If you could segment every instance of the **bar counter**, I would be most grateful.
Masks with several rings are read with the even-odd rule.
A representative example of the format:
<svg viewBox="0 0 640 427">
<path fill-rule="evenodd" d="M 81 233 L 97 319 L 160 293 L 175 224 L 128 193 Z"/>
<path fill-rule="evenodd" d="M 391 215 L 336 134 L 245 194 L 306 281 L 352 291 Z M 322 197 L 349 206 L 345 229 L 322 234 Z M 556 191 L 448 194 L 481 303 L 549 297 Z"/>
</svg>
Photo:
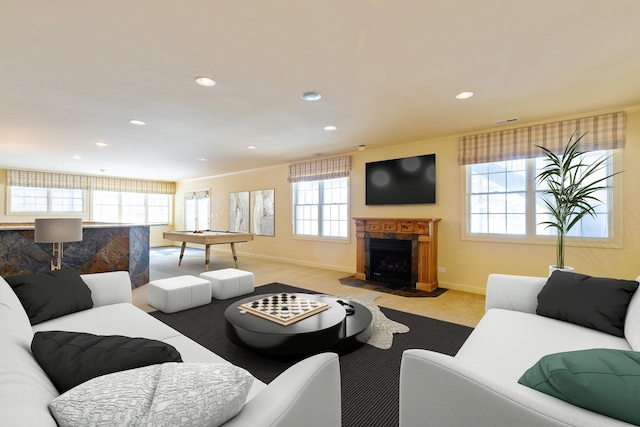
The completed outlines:
<svg viewBox="0 0 640 427">
<path fill-rule="evenodd" d="M 83 241 L 64 243 L 64 256 L 62 260 L 63 267 L 71 268 L 82 274 L 112 271 L 129 271 L 134 289 L 149 282 L 149 252 L 150 230 L 147 224 L 133 224 L 94 222 L 84 222 L 83 227 Z M 24 222 L 0 223 L 0 276 L 5 277 L 49 271 L 52 254 L 52 244 L 35 244 L 34 239 L 34 223 Z"/>
</svg>

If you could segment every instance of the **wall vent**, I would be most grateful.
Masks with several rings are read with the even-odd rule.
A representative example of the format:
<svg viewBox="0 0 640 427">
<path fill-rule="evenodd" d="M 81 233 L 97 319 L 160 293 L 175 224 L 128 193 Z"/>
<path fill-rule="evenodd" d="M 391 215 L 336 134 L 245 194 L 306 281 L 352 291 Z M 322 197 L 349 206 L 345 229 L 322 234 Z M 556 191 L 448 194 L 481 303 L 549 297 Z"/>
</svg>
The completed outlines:
<svg viewBox="0 0 640 427">
<path fill-rule="evenodd" d="M 514 118 L 509 118 L 495 121 L 494 123 L 495 125 L 499 125 L 511 123 L 519 121 L 519 118 L 517 117 L 512 117 Z"/>
</svg>

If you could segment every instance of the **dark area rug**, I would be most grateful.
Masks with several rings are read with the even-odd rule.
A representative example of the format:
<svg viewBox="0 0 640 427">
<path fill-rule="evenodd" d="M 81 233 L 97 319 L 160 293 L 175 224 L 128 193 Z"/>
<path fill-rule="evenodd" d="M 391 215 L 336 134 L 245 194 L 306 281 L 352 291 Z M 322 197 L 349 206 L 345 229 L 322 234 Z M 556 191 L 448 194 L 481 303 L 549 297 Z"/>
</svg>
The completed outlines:
<svg viewBox="0 0 640 427">
<path fill-rule="evenodd" d="M 441 295 L 448 290 L 444 288 L 438 288 L 433 291 L 426 291 L 414 288 L 377 281 L 364 280 L 356 279 L 353 275 L 339 280 L 341 284 L 347 286 L 356 287 L 369 290 L 376 292 L 386 293 L 406 297 L 430 297 L 432 298 Z"/>
<path fill-rule="evenodd" d="M 398 425 L 399 377 L 402 351 L 412 348 L 422 348 L 454 356 L 471 333 L 473 328 L 381 307 L 382 311 L 388 318 L 407 325 L 411 330 L 407 333 L 394 335 L 393 346 L 385 350 L 366 345 L 350 353 L 340 356 L 342 391 L 342 421 L 344 427 L 385 427 Z M 279 360 L 263 357 L 230 343 L 224 335 L 224 310 L 236 301 L 248 297 L 244 296 L 223 301 L 214 300 L 211 304 L 172 314 L 165 314 L 158 311 L 150 314 L 234 364 L 246 369 L 267 384 L 297 360 Z M 294 287 L 275 283 L 256 288 L 256 294 L 288 292 L 316 293 Z"/>
</svg>

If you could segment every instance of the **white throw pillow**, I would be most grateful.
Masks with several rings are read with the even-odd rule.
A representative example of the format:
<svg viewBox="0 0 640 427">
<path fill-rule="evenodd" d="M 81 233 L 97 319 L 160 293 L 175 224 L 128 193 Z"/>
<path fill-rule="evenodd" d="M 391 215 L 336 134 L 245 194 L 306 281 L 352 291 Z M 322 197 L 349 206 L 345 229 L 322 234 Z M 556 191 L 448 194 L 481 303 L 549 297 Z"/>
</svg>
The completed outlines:
<svg viewBox="0 0 640 427">
<path fill-rule="evenodd" d="M 236 366 L 226 364 L 164 363 L 110 374 L 98 377 L 81 384 L 61 395 L 50 403 L 49 407 L 60 427 L 83 426 L 219 426 L 235 416 L 242 410 L 253 381 L 253 376 L 243 369 Z"/>
</svg>

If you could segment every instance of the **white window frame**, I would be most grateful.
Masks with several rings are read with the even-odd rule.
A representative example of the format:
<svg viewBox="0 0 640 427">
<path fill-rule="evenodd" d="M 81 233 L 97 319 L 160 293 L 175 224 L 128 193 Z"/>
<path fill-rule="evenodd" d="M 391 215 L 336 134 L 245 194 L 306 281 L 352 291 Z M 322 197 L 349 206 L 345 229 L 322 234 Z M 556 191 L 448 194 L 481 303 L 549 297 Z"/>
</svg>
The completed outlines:
<svg viewBox="0 0 640 427">
<path fill-rule="evenodd" d="M 526 160 L 527 164 L 526 178 L 527 182 L 526 195 L 526 233 L 522 235 L 471 233 L 469 229 L 470 214 L 469 201 L 469 188 L 470 184 L 467 169 L 470 165 L 461 167 L 461 234 L 462 240 L 469 241 L 542 245 L 556 245 L 556 235 L 542 235 L 536 234 L 536 223 L 535 200 L 536 195 L 535 158 Z M 610 178 L 609 185 L 610 189 L 608 203 L 608 237 L 592 237 L 567 236 L 565 245 L 569 246 L 607 248 L 622 248 L 622 214 L 623 210 L 622 201 L 622 180 L 623 172 Z M 610 150 L 606 153 L 611 154 L 610 170 L 621 171 L 621 158 L 623 153 L 619 150 Z"/>
<path fill-rule="evenodd" d="M 292 238 L 303 240 L 311 240 L 333 242 L 350 243 L 350 231 L 351 227 L 350 220 L 350 180 L 347 176 L 343 178 L 339 178 L 311 181 L 307 182 L 318 182 L 318 204 L 308 204 L 317 208 L 318 234 L 296 234 L 296 224 L 297 218 L 296 213 L 296 209 L 298 205 L 297 200 L 297 188 L 299 184 L 304 184 L 304 182 L 292 182 Z M 344 222 L 347 231 L 345 236 L 331 236 L 323 235 L 323 208 L 334 205 L 346 205 L 346 211 L 345 218 L 337 219 Z M 346 184 L 346 203 L 327 203 L 323 200 L 324 184 L 328 181 L 336 180 L 337 179 L 345 180 Z"/>
<path fill-rule="evenodd" d="M 105 191 L 93 190 L 91 199 L 91 221 L 98 221 L 138 223 L 153 225 L 168 225 L 172 223 L 172 207 L 173 203 L 172 199 L 173 195 L 167 194 L 167 221 L 155 222 L 150 221 L 150 215 L 149 196 L 155 196 L 155 194 L 135 193 L 112 191 Z M 103 218 L 96 218 L 96 207 L 95 196 L 97 192 L 109 193 L 117 197 L 117 207 L 118 213 L 117 218 L 111 218 L 107 219 Z M 144 211 L 144 221 L 131 221 L 125 212 L 129 206 L 124 204 L 123 201 L 128 194 L 141 194 L 144 198 L 144 205 L 130 205 L 135 207 L 143 207 Z M 107 206 L 116 206 L 116 204 L 106 205 Z"/>
<path fill-rule="evenodd" d="M 85 190 L 75 189 L 64 189 L 52 188 L 8 186 L 7 199 L 7 214 L 12 215 L 39 214 L 66 215 L 71 214 L 85 214 L 87 211 L 87 193 Z M 16 188 L 46 191 L 46 210 L 14 210 L 13 205 L 14 197 L 18 197 L 13 194 Z M 59 192 L 64 192 L 67 191 L 80 192 L 81 196 L 81 210 L 54 210 L 54 206 L 53 199 L 58 198 L 54 193 Z M 78 199 L 77 197 L 72 197 L 71 200 Z"/>
<path fill-rule="evenodd" d="M 191 190 L 186 193 L 202 193 L 206 192 L 207 196 L 205 197 L 195 197 L 191 199 L 184 199 L 184 226 L 186 231 L 206 230 L 210 230 L 211 212 L 211 206 L 210 190 L 205 189 L 203 190 Z M 190 219 L 190 209 L 189 204 L 193 202 L 193 211 L 194 217 Z"/>
</svg>

